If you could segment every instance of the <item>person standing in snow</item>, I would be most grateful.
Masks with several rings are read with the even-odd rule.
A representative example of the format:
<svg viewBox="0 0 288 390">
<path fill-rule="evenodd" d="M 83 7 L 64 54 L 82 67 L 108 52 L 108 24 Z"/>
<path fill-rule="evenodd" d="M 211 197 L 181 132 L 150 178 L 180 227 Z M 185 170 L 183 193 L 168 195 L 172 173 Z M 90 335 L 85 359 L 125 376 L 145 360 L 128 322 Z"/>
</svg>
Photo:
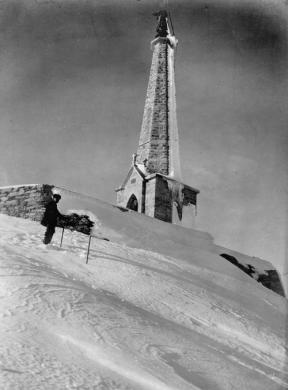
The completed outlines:
<svg viewBox="0 0 288 390">
<path fill-rule="evenodd" d="M 48 244 L 50 243 L 55 232 L 55 228 L 57 224 L 57 220 L 59 217 L 63 217 L 62 214 L 58 211 L 57 207 L 57 203 L 60 201 L 61 197 L 59 194 L 54 194 L 51 201 L 47 204 L 45 210 L 44 215 L 42 219 L 41 224 L 46 227 L 46 231 L 44 236 L 43 243 L 47 245 Z"/>
</svg>

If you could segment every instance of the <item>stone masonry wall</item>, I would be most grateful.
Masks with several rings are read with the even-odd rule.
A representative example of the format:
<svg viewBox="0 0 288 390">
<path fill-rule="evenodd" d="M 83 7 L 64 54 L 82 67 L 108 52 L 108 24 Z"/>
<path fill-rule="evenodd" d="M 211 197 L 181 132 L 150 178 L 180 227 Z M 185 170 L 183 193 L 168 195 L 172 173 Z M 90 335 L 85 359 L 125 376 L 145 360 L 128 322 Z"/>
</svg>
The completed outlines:
<svg viewBox="0 0 288 390">
<path fill-rule="evenodd" d="M 53 186 L 47 185 L 28 185 L 5 187 L 0 188 L 0 212 L 12 216 L 26 218 L 31 219 L 36 221 L 40 221 L 44 212 L 47 201 L 52 195 L 52 190 Z"/>
<path fill-rule="evenodd" d="M 152 179 L 152 180 L 147 181 L 146 185 L 145 200 L 145 213 L 146 215 L 154 218 L 155 216 L 155 203 L 156 183 L 156 179 Z"/>
<path fill-rule="evenodd" d="M 168 184 L 167 180 L 160 176 L 156 176 L 156 184 L 155 207 L 155 218 L 159 219 L 166 222 L 172 222 L 172 195 L 170 190 Z"/>
<path fill-rule="evenodd" d="M 146 186 L 145 207 L 145 214 L 151 217 L 153 217 L 166 222 L 172 222 L 172 199 L 170 191 L 167 182 L 163 177 L 157 175 L 146 182 Z"/>
<path fill-rule="evenodd" d="M 137 163 L 143 164 L 147 159 L 146 168 L 148 173 L 161 173 L 165 175 L 169 174 L 169 140 L 168 117 L 168 42 L 167 38 L 162 38 L 159 42 L 155 44 L 154 49 L 145 105 L 142 125 L 139 144 L 137 152 Z"/>
<path fill-rule="evenodd" d="M 191 227 L 194 225 L 194 217 L 191 217 L 195 210 L 194 207 L 192 215 L 191 213 L 190 205 L 196 205 L 197 201 L 197 194 L 199 191 L 173 180 L 168 177 L 156 174 L 156 175 L 149 179 L 146 184 L 145 209 L 145 214 L 163 221 L 180 225 L 180 226 Z M 181 203 L 181 218 L 175 218 L 173 211 L 173 207 L 178 199 Z M 181 190 L 181 196 L 179 193 L 179 199 L 175 198 L 175 188 Z M 178 186 L 174 185 L 178 184 Z"/>
<path fill-rule="evenodd" d="M 46 204 L 51 200 L 55 186 L 44 184 L 37 184 L 33 185 L 26 185 L 6 187 L 0 187 L 0 213 L 6 214 L 10 216 L 18 217 L 32 220 L 40 222 L 42 219 L 45 209 Z M 66 217 L 58 219 L 57 227 L 63 227 L 70 230 L 75 230 L 85 234 L 89 234 L 93 226 L 93 222 L 85 215 L 80 215 L 75 213 L 64 216 Z"/>
</svg>

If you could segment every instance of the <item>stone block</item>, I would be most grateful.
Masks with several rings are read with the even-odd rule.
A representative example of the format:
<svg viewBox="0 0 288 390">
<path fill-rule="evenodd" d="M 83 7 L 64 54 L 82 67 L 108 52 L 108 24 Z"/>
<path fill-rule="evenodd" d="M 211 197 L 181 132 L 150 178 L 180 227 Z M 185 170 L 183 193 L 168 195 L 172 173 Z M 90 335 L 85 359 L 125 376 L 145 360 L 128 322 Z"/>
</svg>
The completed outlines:
<svg viewBox="0 0 288 390">
<path fill-rule="evenodd" d="M 6 205 L 7 207 L 16 206 L 17 205 L 17 201 L 13 199 L 14 200 L 10 200 L 10 199 L 6 201 Z"/>
</svg>

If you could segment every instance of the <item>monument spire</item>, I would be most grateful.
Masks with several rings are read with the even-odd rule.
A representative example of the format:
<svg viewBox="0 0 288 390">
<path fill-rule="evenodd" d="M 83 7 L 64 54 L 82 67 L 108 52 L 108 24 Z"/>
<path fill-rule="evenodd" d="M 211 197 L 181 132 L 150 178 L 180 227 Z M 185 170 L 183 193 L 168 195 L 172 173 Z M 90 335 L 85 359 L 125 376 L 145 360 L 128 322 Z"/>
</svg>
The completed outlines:
<svg viewBox="0 0 288 390">
<path fill-rule="evenodd" d="M 147 91 L 141 128 L 139 142 L 136 154 L 133 158 L 132 166 L 123 184 L 117 191 L 117 204 L 138 211 L 167 222 L 180 223 L 182 220 L 183 206 L 191 205 L 196 207 L 196 198 L 199 191 L 182 183 L 180 163 L 178 131 L 176 111 L 176 104 L 174 59 L 177 40 L 175 36 L 171 34 L 168 17 L 168 12 L 164 9 L 153 14 L 157 17 L 156 34 L 150 45 L 153 52 Z"/>
<path fill-rule="evenodd" d="M 177 39 L 170 32 L 168 18 L 168 14 L 165 9 L 153 14 L 158 17 L 158 24 L 156 28 L 156 35 L 150 44 L 153 51 L 152 60 L 145 104 L 140 136 L 137 152 L 137 162 L 142 165 L 145 160 L 147 173 L 160 173 L 181 179 L 181 174 L 179 152 L 178 129 L 177 124 L 175 86 L 174 59 L 175 51 L 177 44 Z"/>
</svg>

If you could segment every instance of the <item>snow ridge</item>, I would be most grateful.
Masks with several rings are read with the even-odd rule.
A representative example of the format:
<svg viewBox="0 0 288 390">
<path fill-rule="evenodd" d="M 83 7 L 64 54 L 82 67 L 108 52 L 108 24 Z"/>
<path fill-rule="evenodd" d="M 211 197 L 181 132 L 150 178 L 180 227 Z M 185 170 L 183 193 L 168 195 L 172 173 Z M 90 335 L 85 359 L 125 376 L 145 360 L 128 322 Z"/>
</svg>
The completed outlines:
<svg viewBox="0 0 288 390">
<path fill-rule="evenodd" d="M 280 390 L 288 388 L 286 328 L 287 308 L 285 299 L 266 289 L 235 268 L 225 271 L 226 262 L 219 259 L 218 272 L 198 259 L 190 261 L 143 248 L 132 247 L 129 240 L 115 241 L 92 240 L 88 265 L 85 264 L 88 237 L 79 233 L 65 231 L 63 247 L 59 247 L 62 230 L 57 231 L 52 245 L 46 246 L 40 243 L 45 229 L 34 222 L 0 215 L 0 372 L 0 389 L 29 389 L 164 390 L 232 390 L 263 389 Z M 202 246 L 200 251 L 195 248 L 195 257 L 215 259 L 208 250 Z M 107 234 L 104 220 L 97 214 L 99 233 Z"/>
</svg>

